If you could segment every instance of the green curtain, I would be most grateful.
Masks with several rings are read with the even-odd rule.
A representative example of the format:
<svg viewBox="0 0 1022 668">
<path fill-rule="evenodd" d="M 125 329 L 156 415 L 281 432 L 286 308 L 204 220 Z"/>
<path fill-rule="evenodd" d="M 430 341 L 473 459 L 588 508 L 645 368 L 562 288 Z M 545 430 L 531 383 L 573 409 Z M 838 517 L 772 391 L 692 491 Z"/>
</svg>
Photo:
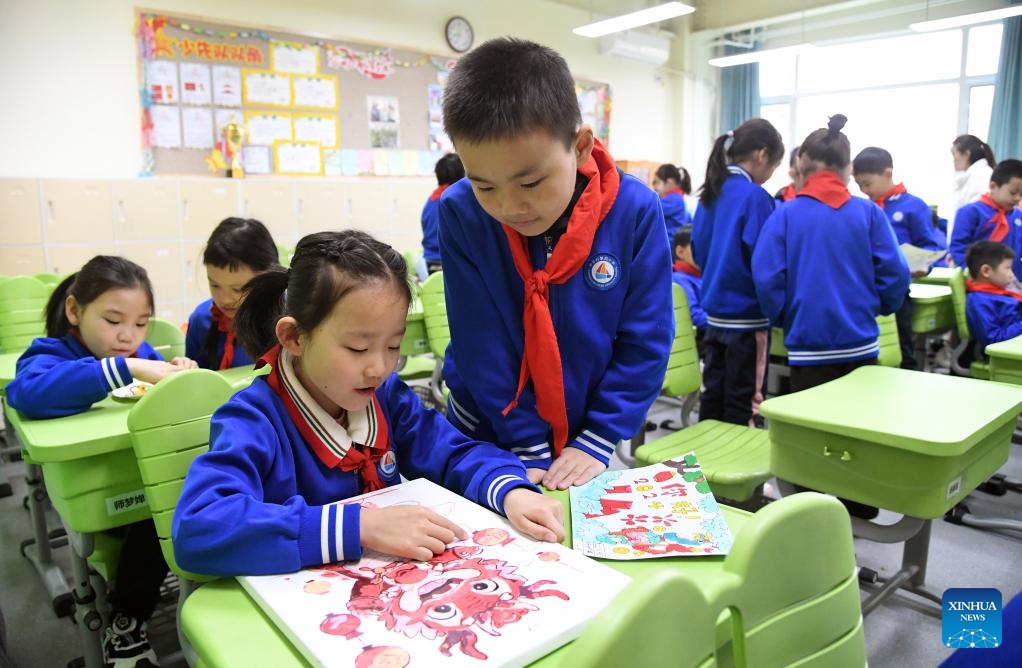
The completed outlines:
<svg viewBox="0 0 1022 668">
<path fill-rule="evenodd" d="M 743 65 L 721 68 L 719 100 L 719 133 L 723 134 L 736 128 L 744 122 L 760 115 L 759 63 L 752 63 Z M 724 55 L 749 52 L 748 50 L 728 46 L 724 47 Z"/>
<path fill-rule="evenodd" d="M 1004 20 L 999 64 L 995 82 L 995 89 L 988 141 L 998 160 L 1010 158 L 1022 159 L 1022 15 Z M 1017 0 L 1011 4 L 1019 4 Z"/>
</svg>

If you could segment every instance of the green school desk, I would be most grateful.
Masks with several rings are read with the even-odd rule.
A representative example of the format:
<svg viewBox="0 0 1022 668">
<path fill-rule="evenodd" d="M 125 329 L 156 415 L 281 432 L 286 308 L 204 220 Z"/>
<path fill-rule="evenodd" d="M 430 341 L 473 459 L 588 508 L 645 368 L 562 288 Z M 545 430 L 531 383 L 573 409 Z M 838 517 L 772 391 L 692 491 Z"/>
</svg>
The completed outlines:
<svg viewBox="0 0 1022 668">
<path fill-rule="evenodd" d="M 53 599 L 54 608 L 65 604 L 66 578 L 49 556 L 49 541 L 45 524 L 44 499 L 48 495 L 66 530 L 73 553 L 71 558 L 76 596 L 87 602 L 75 611 L 87 666 L 98 665 L 94 632 L 101 621 L 90 597 L 94 597 L 86 560 L 96 550 L 93 534 L 148 518 L 150 514 L 127 427 L 127 416 L 134 402 L 116 400 L 108 396 L 85 412 L 60 418 L 33 420 L 26 418 L 8 405 L 4 407 L 6 419 L 15 432 L 26 455 L 26 476 L 32 488 L 29 495 L 34 527 L 36 553 L 30 557 Z M 250 365 L 220 371 L 238 388 L 260 373 Z M 63 584 L 63 593 L 56 583 Z M 45 492 L 40 483 L 44 480 Z"/>
<path fill-rule="evenodd" d="M 911 283 L 909 295 L 912 301 L 914 308 L 912 319 L 912 330 L 914 334 L 925 334 L 954 328 L 956 323 L 950 288 L 946 285 L 939 285 L 920 283 Z"/>
<path fill-rule="evenodd" d="M 902 569 L 862 606 L 865 615 L 900 586 L 939 603 L 940 597 L 923 589 L 931 521 L 942 516 L 1007 461 L 1016 417 L 1022 407 L 1022 389 L 995 383 L 877 366 L 859 368 L 844 377 L 804 391 L 770 399 L 761 404 L 761 413 L 768 418 L 771 443 L 771 470 L 779 479 L 905 515 L 896 525 L 883 526 L 853 518 L 855 534 L 882 542 L 905 542 Z M 938 411 L 933 409 L 935 396 L 955 410 Z"/>
<path fill-rule="evenodd" d="M 1022 385 L 1022 336 L 997 343 L 988 345 L 985 349 L 985 354 L 989 357 L 990 373 L 990 379 L 997 382 Z"/>
<path fill-rule="evenodd" d="M 182 630 L 198 656 L 197 666 L 208 668 L 263 665 L 285 668 L 309 665 L 284 634 L 250 597 L 235 579 L 220 579 L 201 586 L 186 599 L 180 611 L 179 622 Z M 665 568 L 682 570 L 708 592 L 715 587 L 715 576 L 721 575 L 724 556 L 690 558 L 641 560 L 629 562 L 603 561 L 606 565 L 636 578 Z M 752 514 L 722 505 L 730 529 L 735 536 Z M 563 647 L 531 665 L 535 668 L 557 666 L 563 655 Z M 566 545 L 571 546 L 570 516 L 565 512 Z M 547 493 L 560 499 L 567 509 L 568 492 Z"/>
<path fill-rule="evenodd" d="M 919 278 L 913 279 L 914 283 L 946 286 L 949 285 L 951 276 L 955 270 L 950 267 L 934 267 L 927 275 Z"/>
</svg>

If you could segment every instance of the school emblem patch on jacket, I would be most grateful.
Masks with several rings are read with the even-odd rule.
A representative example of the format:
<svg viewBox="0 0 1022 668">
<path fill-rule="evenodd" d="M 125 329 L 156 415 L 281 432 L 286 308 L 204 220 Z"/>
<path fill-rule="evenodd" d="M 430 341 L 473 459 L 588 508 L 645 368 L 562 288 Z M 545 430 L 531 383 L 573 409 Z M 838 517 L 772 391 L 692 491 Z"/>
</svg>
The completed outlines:
<svg viewBox="0 0 1022 668">
<path fill-rule="evenodd" d="M 393 478 L 397 477 L 397 471 L 398 471 L 396 458 L 393 449 L 389 449 L 376 463 L 377 469 L 381 479 L 391 482 Z"/>
<path fill-rule="evenodd" d="M 620 280 L 621 267 L 618 259 L 613 255 L 606 253 L 599 253 L 588 260 L 585 269 L 585 277 L 588 284 L 592 287 L 599 290 L 608 290 L 616 286 Z"/>
</svg>

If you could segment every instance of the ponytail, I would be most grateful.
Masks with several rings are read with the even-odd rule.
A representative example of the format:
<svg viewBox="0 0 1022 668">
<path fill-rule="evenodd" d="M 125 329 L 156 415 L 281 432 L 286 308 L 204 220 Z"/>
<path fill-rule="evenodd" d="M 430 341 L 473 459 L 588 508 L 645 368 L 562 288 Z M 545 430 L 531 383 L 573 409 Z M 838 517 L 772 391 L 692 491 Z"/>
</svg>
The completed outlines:
<svg viewBox="0 0 1022 668">
<path fill-rule="evenodd" d="M 282 267 L 274 267 L 254 277 L 245 287 L 245 297 L 235 316 L 233 324 L 236 336 L 248 354 L 253 359 L 257 359 L 277 343 L 276 323 L 285 313 L 285 294 L 288 286 L 289 272 Z"/>
<path fill-rule="evenodd" d="M 851 160 L 849 139 L 841 131 L 847 122 L 847 117 L 841 114 L 836 114 L 829 119 L 827 128 L 821 128 L 811 133 L 801 145 L 799 155 L 809 161 L 816 163 L 812 169 L 802 176 L 808 176 L 813 172 L 824 169 L 837 172 L 841 172 L 847 168 Z"/>
<path fill-rule="evenodd" d="M 988 144 L 976 136 L 969 134 L 965 134 L 955 138 L 953 144 L 959 153 L 969 153 L 969 161 L 970 166 L 982 159 L 985 159 L 991 168 L 996 167 L 997 163 L 993 150 Z"/>
<path fill-rule="evenodd" d="M 784 155 L 783 141 L 780 134 L 770 122 L 761 118 L 755 118 L 747 121 L 736 129 L 717 138 L 707 163 L 706 179 L 700 190 L 699 199 L 703 206 L 709 206 L 720 196 L 723 186 L 729 175 L 728 164 L 740 162 L 750 157 L 754 152 L 765 149 L 770 162 L 775 165 L 780 163 Z M 729 147 L 728 140 L 732 140 Z"/>
<path fill-rule="evenodd" d="M 71 326 L 66 314 L 66 302 L 70 289 L 79 273 L 75 272 L 59 283 L 50 296 L 44 309 L 44 314 L 47 337 L 58 338 L 67 334 Z"/>
</svg>

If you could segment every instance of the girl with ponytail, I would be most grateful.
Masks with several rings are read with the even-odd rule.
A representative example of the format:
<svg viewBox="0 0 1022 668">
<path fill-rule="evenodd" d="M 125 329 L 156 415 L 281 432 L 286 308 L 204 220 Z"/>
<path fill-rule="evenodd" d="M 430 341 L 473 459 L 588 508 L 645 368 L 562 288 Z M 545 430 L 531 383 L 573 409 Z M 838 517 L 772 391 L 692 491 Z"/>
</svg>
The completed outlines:
<svg viewBox="0 0 1022 668">
<path fill-rule="evenodd" d="M 760 309 L 752 279 L 751 259 L 762 225 L 774 210 L 775 202 L 762 186 L 771 176 L 783 158 L 784 149 L 780 134 L 767 120 L 756 118 L 717 138 L 707 164 L 706 180 L 701 189 L 692 232 L 692 246 L 695 263 L 702 268 L 702 304 L 708 323 L 703 341 L 705 357 L 704 388 L 701 400 L 700 417 L 738 424 L 753 424 L 765 378 L 769 322 Z"/>
</svg>

